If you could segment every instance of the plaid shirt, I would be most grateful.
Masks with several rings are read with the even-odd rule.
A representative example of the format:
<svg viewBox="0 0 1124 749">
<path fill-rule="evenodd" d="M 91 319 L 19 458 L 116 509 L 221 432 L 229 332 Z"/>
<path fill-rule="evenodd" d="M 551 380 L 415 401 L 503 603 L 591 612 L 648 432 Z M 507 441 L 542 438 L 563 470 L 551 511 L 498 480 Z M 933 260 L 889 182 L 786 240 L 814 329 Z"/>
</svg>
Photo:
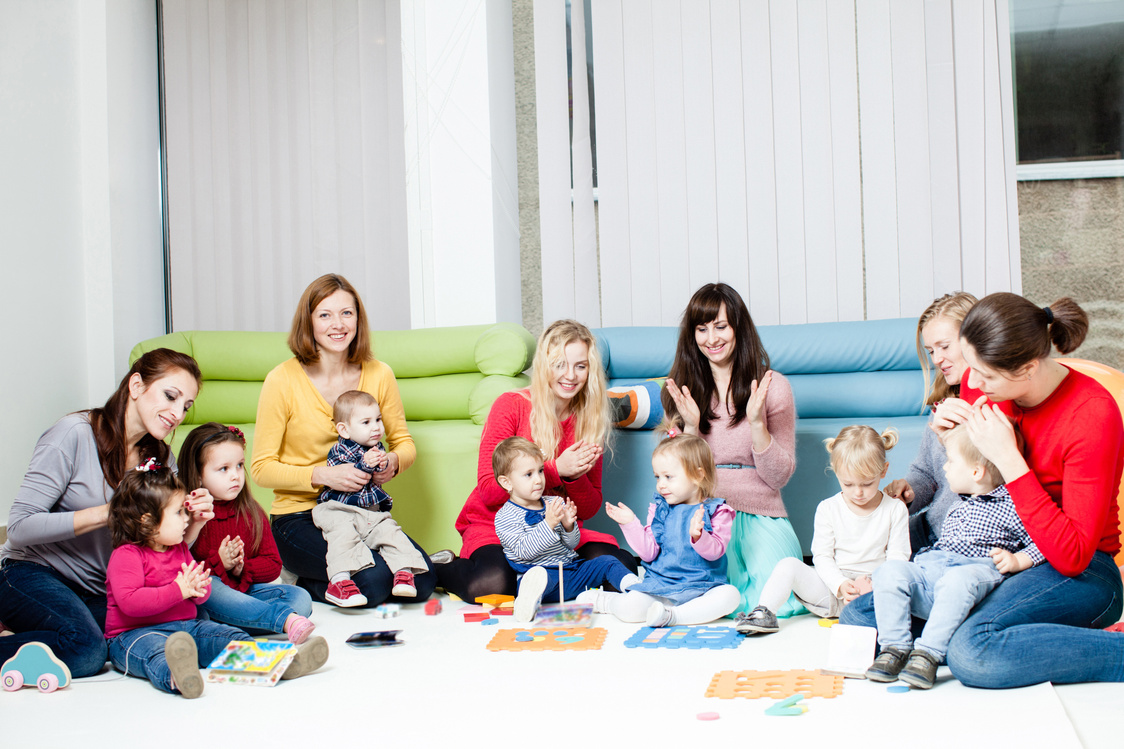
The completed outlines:
<svg viewBox="0 0 1124 749">
<path fill-rule="evenodd" d="M 1005 485 L 1001 485 L 989 493 L 975 496 L 961 495 L 961 499 L 952 506 L 944 522 L 939 539 L 932 548 L 948 551 L 971 557 L 989 557 L 992 548 L 1001 548 L 1013 553 L 1021 551 L 1029 556 L 1034 566 L 1045 561 L 1044 556 L 1030 537 L 1019 517 Z"/>
<path fill-rule="evenodd" d="M 337 501 L 347 505 L 389 512 L 392 507 L 392 498 L 379 486 L 372 481 L 358 491 L 353 493 L 338 491 L 325 487 L 317 500 L 318 502 Z M 352 463 L 357 468 L 369 474 L 375 473 L 375 468 L 367 465 L 363 461 L 363 457 L 369 449 L 351 440 L 341 437 L 328 453 L 327 466 L 333 466 Z M 382 442 L 377 442 L 376 447 L 384 450 Z"/>
</svg>

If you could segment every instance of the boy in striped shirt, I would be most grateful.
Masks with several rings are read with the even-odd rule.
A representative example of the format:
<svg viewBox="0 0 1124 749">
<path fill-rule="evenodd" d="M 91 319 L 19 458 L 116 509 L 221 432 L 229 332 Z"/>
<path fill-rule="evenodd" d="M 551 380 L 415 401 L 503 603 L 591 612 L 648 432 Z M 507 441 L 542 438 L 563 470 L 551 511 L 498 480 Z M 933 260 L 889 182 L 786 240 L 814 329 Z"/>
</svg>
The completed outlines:
<svg viewBox="0 0 1124 749">
<path fill-rule="evenodd" d="M 580 559 L 575 551 L 580 539 L 575 503 L 561 497 L 543 497 L 545 482 L 543 454 L 533 442 L 521 437 L 511 437 L 500 442 L 493 453 L 493 472 L 498 482 L 510 497 L 495 515 L 495 528 L 509 564 L 523 574 L 515 604 L 514 617 L 519 622 L 533 621 L 542 600 L 559 601 L 559 564 L 564 568 L 566 599 L 571 600 L 586 589 L 609 583 L 622 592 L 640 580 L 615 557 L 606 555 L 587 560 Z"/>
</svg>

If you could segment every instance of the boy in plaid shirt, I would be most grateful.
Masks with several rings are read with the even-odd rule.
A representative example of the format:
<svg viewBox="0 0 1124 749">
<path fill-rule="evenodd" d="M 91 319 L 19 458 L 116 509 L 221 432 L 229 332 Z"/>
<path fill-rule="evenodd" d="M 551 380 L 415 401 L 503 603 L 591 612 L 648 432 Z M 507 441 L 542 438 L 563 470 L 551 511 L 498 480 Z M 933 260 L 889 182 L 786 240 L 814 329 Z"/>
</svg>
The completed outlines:
<svg viewBox="0 0 1124 749">
<path fill-rule="evenodd" d="M 948 455 L 944 468 L 950 489 L 962 496 L 946 516 L 939 541 L 917 552 L 912 562 L 887 561 L 873 573 L 873 591 L 880 653 L 866 674 L 868 679 L 886 683 L 900 678 L 915 688 L 928 689 L 934 685 L 937 667 L 945 658 L 951 637 L 973 608 L 1006 577 L 1044 562 L 1044 556 L 1029 536 L 995 466 L 985 459 L 969 438 L 964 424 L 947 432 L 943 440 Z M 928 620 L 920 637 L 913 643 L 910 614 Z"/>
<path fill-rule="evenodd" d="M 394 574 L 392 596 L 417 597 L 413 575 L 427 571 L 427 565 L 421 554 L 389 514 L 393 499 L 373 480 L 353 494 L 324 488 L 312 513 L 314 522 L 321 530 L 328 545 L 326 560 L 329 585 L 324 598 L 340 607 L 362 606 L 368 602 L 351 579 L 351 574 L 374 565 L 372 550 L 377 551 Z M 371 475 L 385 468 L 386 455 L 381 440 L 384 433 L 380 408 L 374 397 L 365 391 L 352 390 L 339 395 L 333 408 L 333 420 L 340 439 L 328 454 L 328 466 L 350 464 Z"/>
</svg>

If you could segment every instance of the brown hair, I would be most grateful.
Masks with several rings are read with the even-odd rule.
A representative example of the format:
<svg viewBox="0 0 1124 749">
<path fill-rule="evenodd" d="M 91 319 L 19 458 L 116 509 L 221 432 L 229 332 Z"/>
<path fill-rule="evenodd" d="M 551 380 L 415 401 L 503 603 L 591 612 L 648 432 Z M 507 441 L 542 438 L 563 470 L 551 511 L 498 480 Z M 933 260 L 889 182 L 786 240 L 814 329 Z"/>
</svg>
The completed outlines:
<svg viewBox="0 0 1124 749">
<path fill-rule="evenodd" d="M 945 432 L 942 439 L 946 452 L 956 450 L 971 466 L 979 466 L 983 468 L 987 479 L 996 487 L 1005 482 L 998 468 L 981 453 L 970 437 L 965 424 L 960 424 Z M 1022 447 L 1021 433 L 1016 431 L 1020 448 Z"/>
<path fill-rule="evenodd" d="M 751 393 L 751 384 L 755 379 L 759 382 L 770 367 L 770 360 L 747 308 L 740 295 L 731 287 L 724 283 L 711 283 L 699 288 L 691 298 L 683 314 L 675 356 L 669 377 L 680 387 L 686 386 L 701 410 L 699 429 L 700 434 L 709 434 L 710 422 L 717 417 L 711 405 L 715 391 L 715 386 L 709 362 L 699 349 L 695 336 L 696 328 L 716 319 L 724 304 L 728 323 L 734 328 L 735 338 L 733 356 L 733 367 L 729 395 L 735 410 L 730 425 L 736 425 L 745 419 L 747 403 Z M 665 388 L 661 394 L 663 408 L 669 419 L 682 428 L 683 422 L 673 400 Z"/>
<path fill-rule="evenodd" d="M 343 393 L 338 397 L 333 406 L 333 423 L 337 424 L 349 422 L 356 407 L 363 406 L 378 405 L 377 400 L 369 392 L 358 390 L 350 390 Z"/>
<path fill-rule="evenodd" d="M 1089 327 L 1087 315 L 1073 299 L 1064 296 L 1045 308 L 1041 308 L 1023 297 L 1009 292 L 1001 292 L 987 295 L 971 309 L 961 326 L 960 337 L 973 348 L 979 360 L 990 368 L 1007 373 L 1014 373 L 1033 361 L 1049 357 L 1052 344 L 1062 354 L 1071 353 L 1083 342 Z"/>
<path fill-rule="evenodd" d="M 373 358 L 370 345 L 370 335 L 367 316 L 361 298 L 351 284 L 342 276 L 335 274 L 326 274 L 313 281 L 304 291 L 299 300 L 294 314 L 288 341 L 289 348 L 301 364 L 308 365 L 319 361 L 319 355 L 313 333 L 312 316 L 317 307 L 328 297 L 341 290 L 351 295 L 354 301 L 356 314 L 356 329 L 354 338 L 348 348 L 348 363 L 353 364 L 360 364 Z"/>
<path fill-rule="evenodd" d="M 541 464 L 545 461 L 543 453 L 536 444 L 522 437 L 516 436 L 502 440 L 496 447 L 492 456 L 493 475 L 498 484 L 499 476 L 507 476 L 513 464 L 518 457 L 525 456 L 533 458 Z"/>
<path fill-rule="evenodd" d="M 853 477 L 869 479 L 883 475 L 887 465 L 886 453 L 897 444 L 899 437 L 898 431 L 889 426 L 880 434 L 868 425 L 851 425 L 843 428 L 835 438 L 824 439 L 823 443 L 830 455 L 831 468 L 838 475 L 842 469 L 850 473 Z"/>
<path fill-rule="evenodd" d="M 711 450 L 707 442 L 698 436 L 687 434 L 679 434 L 662 439 L 653 452 L 652 457 L 667 453 L 677 458 L 683 466 L 688 476 L 698 487 L 704 499 L 712 497 L 717 483 L 716 468 Z"/>
<path fill-rule="evenodd" d="M 931 365 L 930 355 L 925 351 L 922 333 L 923 328 L 930 322 L 939 318 L 947 319 L 957 324 L 958 330 L 971 308 L 979 301 L 975 296 L 967 292 L 961 291 L 945 295 L 933 301 L 919 317 L 916 332 L 916 341 L 917 353 L 922 367 L 927 395 L 924 405 L 932 405 L 958 393 L 959 386 L 950 386 L 942 376 L 934 376 Z"/>
<path fill-rule="evenodd" d="M 129 400 L 129 383 L 132 376 L 137 373 L 146 388 L 159 379 L 176 370 L 183 371 L 191 375 L 201 388 L 202 376 L 197 362 L 189 355 L 168 348 L 158 348 L 143 354 L 133 365 L 103 407 L 86 410 L 95 438 L 100 466 L 105 479 L 111 488 L 117 489 L 127 468 L 126 463 L 129 447 L 125 443 L 125 418 Z M 168 462 L 170 453 L 167 444 L 146 433 L 137 444 L 140 459 L 142 463 L 152 458 L 163 464 Z"/>
<path fill-rule="evenodd" d="M 245 440 L 241 431 L 215 422 L 209 422 L 193 429 L 186 438 L 180 450 L 179 465 L 183 482 L 187 490 L 191 491 L 203 487 L 203 471 L 208 453 L 211 448 L 223 443 L 235 443 L 245 449 Z M 248 475 L 242 488 L 233 501 L 237 519 L 241 522 L 249 525 L 253 530 L 253 542 L 247 545 L 247 557 L 257 553 L 265 530 L 265 512 L 252 496 Z"/>
<path fill-rule="evenodd" d="M 148 546 L 157 533 L 162 520 L 164 510 L 172 496 L 185 490 L 183 484 L 170 468 L 160 467 L 146 470 L 131 470 L 124 475 L 110 500 L 108 510 L 108 524 L 113 548 L 128 544 Z"/>
<path fill-rule="evenodd" d="M 574 420 L 574 442 L 582 441 L 599 444 L 608 453 L 612 436 L 609 398 L 607 394 L 607 380 L 595 338 L 589 328 L 577 321 L 565 319 L 556 321 L 546 328 L 539 338 L 532 364 L 530 392 L 532 406 L 530 418 L 531 433 L 535 444 L 548 456 L 554 457 L 562 437 L 562 428 L 556 414 L 555 399 L 551 384 L 555 367 L 565 363 L 565 347 L 579 341 L 587 346 L 588 354 L 587 380 L 585 386 L 571 400 L 571 413 Z"/>
</svg>

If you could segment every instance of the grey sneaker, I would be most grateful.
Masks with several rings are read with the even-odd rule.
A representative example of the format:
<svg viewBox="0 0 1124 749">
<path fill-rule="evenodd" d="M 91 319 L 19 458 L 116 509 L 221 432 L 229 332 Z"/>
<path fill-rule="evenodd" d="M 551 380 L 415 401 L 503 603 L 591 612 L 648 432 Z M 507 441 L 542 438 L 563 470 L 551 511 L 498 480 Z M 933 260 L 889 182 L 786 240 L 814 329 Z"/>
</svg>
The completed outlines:
<svg viewBox="0 0 1124 749">
<path fill-rule="evenodd" d="M 198 663 L 198 653 L 196 643 L 188 632 L 178 631 L 168 636 L 164 648 L 166 660 L 174 686 L 184 698 L 191 699 L 199 697 L 203 692 L 204 684 Z"/>
<path fill-rule="evenodd" d="M 891 682 L 896 681 L 910 655 L 910 651 L 905 649 L 891 646 L 881 651 L 865 674 L 867 679 L 878 682 Z"/>
<path fill-rule="evenodd" d="M 544 567 L 536 566 L 524 573 L 518 591 L 514 606 L 513 616 L 515 621 L 523 623 L 532 622 L 537 614 L 544 593 L 548 583 L 548 576 Z"/>
<path fill-rule="evenodd" d="M 747 635 L 776 633 L 779 629 L 778 621 L 774 613 L 764 606 L 758 606 L 749 613 L 742 612 L 738 614 L 735 621 L 735 628 L 739 633 Z"/>
<path fill-rule="evenodd" d="M 900 680 L 905 682 L 912 687 L 920 689 L 929 689 L 934 686 L 938 664 L 937 658 L 925 651 L 914 648 L 910 653 L 906 664 L 899 674 Z"/>
<path fill-rule="evenodd" d="M 295 679 L 311 673 L 324 665 L 328 659 L 329 649 L 326 640 L 321 636 L 313 636 L 297 647 L 297 654 L 280 678 L 284 680 Z"/>
</svg>

